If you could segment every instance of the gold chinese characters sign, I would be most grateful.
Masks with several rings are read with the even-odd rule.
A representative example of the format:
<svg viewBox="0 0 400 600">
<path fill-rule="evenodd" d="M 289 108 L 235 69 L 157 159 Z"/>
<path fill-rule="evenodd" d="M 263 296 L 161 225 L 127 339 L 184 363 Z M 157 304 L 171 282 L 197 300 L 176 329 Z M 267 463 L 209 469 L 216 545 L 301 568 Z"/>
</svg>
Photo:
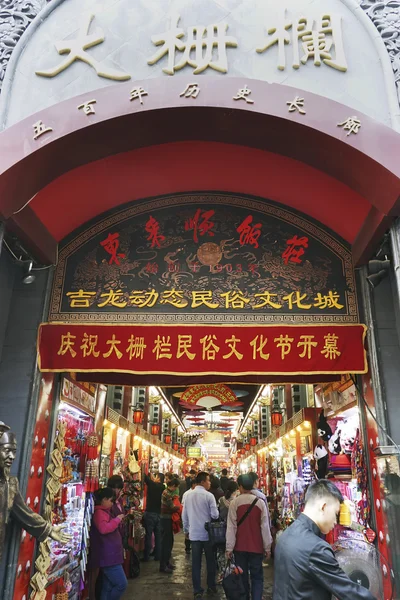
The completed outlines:
<svg viewBox="0 0 400 600">
<path fill-rule="evenodd" d="M 316 18 L 305 15 L 293 18 L 283 6 L 278 16 L 263 28 L 263 35 L 259 45 L 251 49 L 255 60 L 262 60 L 261 55 L 268 51 L 277 53 L 276 68 L 285 71 L 291 57 L 291 67 L 296 70 L 310 63 L 318 67 L 323 65 L 345 73 L 348 67 L 343 41 L 341 16 L 329 11 L 323 12 Z M 229 66 L 228 52 L 240 51 L 240 31 L 228 31 L 229 25 L 225 22 L 212 23 L 206 26 L 189 24 L 185 27 L 179 15 L 166 22 L 164 31 L 150 36 L 152 44 L 156 47 L 155 53 L 147 58 L 147 65 L 161 64 L 163 73 L 172 76 L 178 71 L 185 68 L 191 68 L 194 75 L 199 75 L 208 69 L 227 74 Z M 116 81 L 125 81 L 136 75 L 113 67 L 108 60 L 100 61 L 96 59 L 92 48 L 107 42 L 101 28 L 101 19 L 97 20 L 94 14 L 88 14 L 81 23 L 79 31 L 73 39 L 54 40 L 54 64 L 46 69 L 39 64 L 35 72 L 37 76 L 51 78 L 67 70 L 76 62 L 84 63 L 95 71 L 97 76 Z M 116 50 L 109 46 L 108 54 Z"/>
<path fill-rule="evenodd" d="M 61 250 L 54 280 L 49 321 L 121 321 L 174 323 L 191 322 L 358 322 L 356 292 L 350 251 L 344 242 L 308 219 L 268 201 L 241 196 L 215 193 L 203 194 L 199 193 L 164 197 L 141 202 L 134 202 L 131 206 L 97 221 L 72 239 Z"/>
<path fill-rule="evenodd" d="M 362 325 L 339 325 L 333 324 L 301 325 L 171 325 L 67 324 L 45 323 L 40 326 L 38 341 L 38 358 L 40 371 L 61 372 L 119 372 L 140 374 L 191 375 L 296 375 L 354 373 L 366 373 L 366 357 L 364 347 L 366 327 Z"/>
</svg>

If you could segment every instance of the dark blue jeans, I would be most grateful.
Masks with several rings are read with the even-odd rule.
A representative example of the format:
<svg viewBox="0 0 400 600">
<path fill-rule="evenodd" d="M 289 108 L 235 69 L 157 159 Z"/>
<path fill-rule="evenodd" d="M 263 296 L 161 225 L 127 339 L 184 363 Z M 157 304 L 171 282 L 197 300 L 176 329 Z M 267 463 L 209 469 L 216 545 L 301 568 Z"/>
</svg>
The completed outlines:
<svg viewBox="0 0 400 600">
<path fill-rule="evenodd" d="M 213 547 L 209 541 L 191 541 L 192 555 L 192 578 L 194 594 L 204 592 L 203 588 L 201 586 L 201 574 L 202 554 L 204 549 L 207 568 L 207 584 L 208 588 L 215 588 L 216 584 L 216 565 Z"/>
<path fill-rule="evenodd" d="M 154 557 L 156 561 L 160 560 L 161 535 L 160 514 L 145 511 L 143 518 L 143 521 L 146 532 L 145 540 L 144 557 L 145 560 L 149 560 L 150 555 L 152 548 L 152 535 L 154 531 L 155 544 L 154 551 Z"/>
<path fill-rule="evenodd" d="M 262 564 L 263 558 L 263 554 L 247 552 L 241 552 L 235 551 L 234 556 L 236 565 L 242 568 L 243 572 L 242 577 L 248 600 L 250 599 L 249 576 L 249 572 L 250 570 L 251 588 L 251 600 L 262 600 L 263 590 L 263 569 Z"/>
<path fill-rule="evenodd" d="M 171 556 L 172 551 L 174 543 L 174 538 L 172 524 L 172 520 L 167 518 L 161 518 L 161 542 L 160 565 L 160 569 L 163 570 L 170 564 Z"/>
<path fill-rule="evenodd" d="M 102 570 L 102 579 L 101 600 L 119 600 L 123 596 L 128 584 L 122 565 L 115 565 L 117 566 L 103 567 Z"/>
</svg>

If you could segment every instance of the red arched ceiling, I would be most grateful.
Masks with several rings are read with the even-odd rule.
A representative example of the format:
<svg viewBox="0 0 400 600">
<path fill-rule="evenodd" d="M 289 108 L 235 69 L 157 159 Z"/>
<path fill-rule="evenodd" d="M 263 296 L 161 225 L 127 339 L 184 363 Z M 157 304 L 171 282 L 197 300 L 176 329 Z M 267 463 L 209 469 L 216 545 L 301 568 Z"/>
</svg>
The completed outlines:
<svg viewBox="0 0 400 600">
<path fill-rule="evenodd" d="M 352 245 L 370 209 L 370 203 L 349 187 L 319 170 L 293 159 L 269 152 L 247 147 L 211 142 L 182 142 L 147 147 L 116 155 L 91 163 L 68 172 L 49 184 L 35 196 L 30 206 L 55 239 L 59 241 L 79 226 L 101 213 L 131 201 L 146 197 L 181 192 L 215 190 L 249 194 L 267 198 L 305 213 L 333 230 Z"/>
<path fill-rule="evenodd" d="M 305 91 L 307 109 L 304 115 L 288 112 L 287 101 L 295 92 L 287 86 L 251 80 L 253 104 L 233 102 L 238 89 L 247 82 L 242 79 L 201 77 L 201 94 L 195 99 L 182 97 L 182 78 L 161 78 L 135 83 L 144 87 L 148 93 L 143 104 L 130 102 L 131 82 L 95 90 L 96 112 L 87 117 L 76 106 L 88 99 L 86 95 L 70 99 L 42 110 L 0 133 L 0 217 L 38 259 L 47 263 L 56 261 L 57 240 L 85 221 L 111 207 L 141 197 L 163 193 L 211 189 L 249 193 L 279 201 L 312 216 L 350 241 L 355 263 L 367 260 L 393 218 L 400 215 L 400 135 L 396 132 L 358 112 L 361 128 L 358 134 L 349 136 L 339 125 L 354 112 L 352 108 Z M 47 127 L 46 134 L 36 140 L 31 126 L 40 120 Z"/>
</svg>

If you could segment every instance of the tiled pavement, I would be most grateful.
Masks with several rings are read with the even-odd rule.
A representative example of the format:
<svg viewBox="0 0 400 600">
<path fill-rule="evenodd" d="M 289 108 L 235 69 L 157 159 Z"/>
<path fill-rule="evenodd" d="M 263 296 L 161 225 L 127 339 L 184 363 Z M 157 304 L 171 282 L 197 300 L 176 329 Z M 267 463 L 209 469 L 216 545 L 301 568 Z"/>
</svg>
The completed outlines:
<svg viewBox="0 0 400 600">
<path fill-rule="evenodd" d="M 173 561 L 177 568 L 172 575 L 164 575 L 159 572 L 159 563 L 152 561 L 148 563 L 141 563 L 141 572 L 140 577 L 134 580 L 130 580 L 127 592 L 124 596 L 123 600 L 170 600 L 174 599 L 187 600 L 193 600 L 193 593 L 191 581 L 191 555 L 186 555 L 184 549 L 184 538 L 183 534 L 178 534 L 175 538 L 175 542 L 173 552 Z M 264 567 L 264 593 L 263 600 L 272 600 L 272 567 Z M 224 599 L 225 597 L 222 586 L 218 586 L 219 595 L 218 600 Z M 205 585 L 205 558 L 203 555 L 203 588 Z M 204 598 L 205 600 L 209 597 L 205 593 Z"/>
</svg>

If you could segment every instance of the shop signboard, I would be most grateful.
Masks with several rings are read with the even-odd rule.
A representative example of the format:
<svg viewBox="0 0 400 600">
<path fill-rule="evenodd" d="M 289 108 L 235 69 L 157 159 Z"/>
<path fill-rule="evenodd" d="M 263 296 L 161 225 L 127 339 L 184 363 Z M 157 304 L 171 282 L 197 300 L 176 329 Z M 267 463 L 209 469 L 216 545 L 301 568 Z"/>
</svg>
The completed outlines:
<svg viewBox="0 0 400 600">
<path fill-rule="evenodd" d="M 366 355 L 364 345 L 366 326 L 357 324 L 251 325 L 193 325 L 107 324 L 63 324 L 49 323 L 40 325 L 38 343 L 39 367 L 42 371 L 67 372 L 116 372 L 143 374 L 215 375 L 296 375 L 358 373 L 366 373 Z"/>
<path fill-rule="evenodd" d="M 84 389 L 79 385 L 69 380 L 68 378 L 64 377 L 62 382 L 61 395 L 61 399 L 68 402 L 72 403 L 81 407 L 92 415 L 94 415 L 96 407 L 96 400 L 95 396 L 91 394 L 88 390 Z"/>
<path fill-rule="evenodd" d="M 264 199 L 225 193 L 191 193 L 133 202 L 121 210 L 105 215 L 85 227 L 66 241 L 60 251 L 53 287 L 49 321 L 60 322 L 211 323 L 358 323 L 358 316 L 355 281 L 350 248 L 346 242 L 303 215 Z"/>
<path fill-rule="evenodd" d="M 187 450 L 187 457 L 190 458 L 201 458 L 202 454 L 202 450 L 201 447 L 188 447 Z"/>
</svg>

